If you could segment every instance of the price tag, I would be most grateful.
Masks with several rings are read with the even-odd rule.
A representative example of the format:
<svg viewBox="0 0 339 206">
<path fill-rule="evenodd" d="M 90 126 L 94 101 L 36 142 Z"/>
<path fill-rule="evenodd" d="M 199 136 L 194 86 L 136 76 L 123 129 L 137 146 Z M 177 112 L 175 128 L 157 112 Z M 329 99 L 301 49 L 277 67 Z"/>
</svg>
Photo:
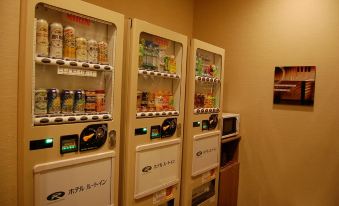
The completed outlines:
<svg viewBox="0 0 339 206">
<path fill-rule="evenodd" d="M 97 77 L 97 71 L 93 71 L 80 69 L 72 69 L 61 67 L 60 66 L 57 70 L 57 74 L 64 75 L 78 76 L 83 77 Z"/>
</svg>

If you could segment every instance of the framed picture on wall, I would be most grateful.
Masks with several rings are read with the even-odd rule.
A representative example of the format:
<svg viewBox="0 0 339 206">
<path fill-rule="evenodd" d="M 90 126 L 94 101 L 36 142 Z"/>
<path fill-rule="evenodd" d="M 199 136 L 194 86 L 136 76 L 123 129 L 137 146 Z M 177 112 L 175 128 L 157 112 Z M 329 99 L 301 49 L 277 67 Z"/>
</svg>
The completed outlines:
<svg viewBox="0 0 339 206">
<path fill-rule="evenodd" d="M 274 84 L 274 92 L 273 103 L 276 104 L 303 105 L 313 106 L 314 102 L 315 83 L 316 71 L 316 66 L 284 66 L 280 67 L 275 67 Z"/>
</svg>

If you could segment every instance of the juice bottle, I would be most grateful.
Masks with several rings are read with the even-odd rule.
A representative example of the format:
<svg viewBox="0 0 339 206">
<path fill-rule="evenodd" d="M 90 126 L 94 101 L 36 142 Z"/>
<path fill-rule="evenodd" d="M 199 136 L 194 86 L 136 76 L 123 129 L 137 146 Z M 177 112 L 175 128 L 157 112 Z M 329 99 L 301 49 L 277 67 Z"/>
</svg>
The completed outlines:
<svg viewBox="0 0 339 206">
<path fill-rule="evenodd" d="M 176 61 L 174 56 L 172 55 L 171 55 L 168 62 L 168 69 L 169 73 L 175 74 L 176 72 Z"/>
<path fill-rule="evenodd" d="M 162 45 L 159 46 L 158 61 L 158 71 L 163 72 L 165 71 L 165 63 L 166 51 L 166 47 L 165 47 Z"/>
<path fill-rule="evenodd" d="M 141 111 L 143 112 L 147 112 L 148 110 L 148 97 L 149 93 L 147 91 L 143 91 L 142 93 L 141 100 Z"/>
<path fill-rule="evenodd" d="M 211 107 L 215 108 L 216 106 L 216 100 L 215 96 L 211 95 Z"/>
<path fill-rule="evenodd" d="M 209 108 L 210 106 L 210 98 L 208 94 L 206 95 L 204 95 L 204 106 L 202 107 L 206 108 Z"/>
<path fill-rule="evenodd" d="M 163 92 L 163 110 L 168 111 L 169 109 L 169 96 L 170 92 L 171 91 L 167 90 Z"/>
<path fill-rule="evenodd" d="M 150 93 L 149 91 L 148 102 L 148 111 L 150 112 L 154 112 L 156 110 L 155 103 L 155 93 L 151 91 Z"/>
<path fill-rule="evenodd" d="M 214 64 L 210 66 L 210 76 L 212 77 L 216 77 L 217 69 L 217 68 Z"/>
<path fill-rule="evenodd" d="M 141 68 L 146 61 L 145 56 L 145 48 L 144 50 L 145 46 L 145 40 L 143 39 L 140 40 L 139 49 L 139 68 Z"/>
<path fill-rule="evenodd" d="M 137 108 L 137 112 L 141 112 L 141 106 L 142 92 L 138 90 L 137 93 L 137 102 L 136 106 Z"/>
<path fill-rule="evenodd" d="M 199 99 L 200 101 L 199 96 L 196 92 L 195 94 L 194 103 L 194 108 L 198 108 L 199 106 Z"/>
<path fill-rule="evenodd" d="M 201 57 L 197 57 L 196 62 L 196 75 L 198 76 L 202 76 L 203 65 L 203 61 Z"/>
<path fill-rule="evenodd" d="M 169 104 L 169 110 L 171 111 L 175 110 L 174 105 L 174 99 L 173 95 L 171 91 L 170 90 L 168 94 Z"/>
<path fill-rule="evenodd" d="M 158 67 L 159 51 L 159 47 L 158 45 L 153 43 L 152 46 L 152 66 L 154 70 L 158 71 Z"/>
<path fill-rule="evenodd" d="M 155 108 L 157 112 L 162 111 L 163 109 L 163 92 L 160 90 L 156 92 L 155 95 Z"/>
<path fill-rule="evenodd" d="M 207 103 L 206 107 L 208 108 L 212 108 L 213 106 L 213 102 L 212 98 L 213 100 L 212 94 L 209 93 L 207 96 Z"/>
</svg>

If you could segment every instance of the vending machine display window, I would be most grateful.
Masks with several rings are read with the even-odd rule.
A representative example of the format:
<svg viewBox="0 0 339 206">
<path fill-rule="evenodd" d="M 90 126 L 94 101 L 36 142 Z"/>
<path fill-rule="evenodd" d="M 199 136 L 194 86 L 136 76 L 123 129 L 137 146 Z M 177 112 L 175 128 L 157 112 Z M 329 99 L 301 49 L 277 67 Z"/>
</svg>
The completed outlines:
<svg viewBox="0 0 339 206">
<path fill-rule="evenodd" d="M 202 49 L 197 49 L 196 55 L 195 72 L 195 87 L 194 110 L 195 113 L 216 113 L 220 111 L 220 85 L 222 60 L 222 56 Z"/>
<path fill-rule="evenodd" d="M 139 59 L 138 64 L 139 70 L 138 81 L 136 111 L 137 109 L 137 117 L 149 117 L 168 116 L 179 115 L 180 91 L 182 56 L 182 44 L 177 42 L 173 41 L 157 36 L 148 33 L 142 32 L 139 38 Z"/>
<path fill-rule="evenodd" d="M 43 3 L 38 3 L 35 9 L 35 31 L 33 51 L 34 55 L 32 105 L 33 121 L 35 125 L 57 124 L 90 121 L 112 120 L 113 102 L 114 60 L 114 54 L 116 31 L 116 26 L 112 23 L 51 6 Z"/>
</svg>

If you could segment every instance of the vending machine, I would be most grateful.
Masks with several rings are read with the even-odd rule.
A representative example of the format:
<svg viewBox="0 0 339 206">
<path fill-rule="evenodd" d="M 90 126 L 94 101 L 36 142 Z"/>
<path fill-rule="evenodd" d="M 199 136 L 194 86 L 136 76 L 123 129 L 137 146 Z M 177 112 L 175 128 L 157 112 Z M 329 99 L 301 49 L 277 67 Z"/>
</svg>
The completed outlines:
<svg viewBox="0 0 339 206">
<path fill-rule="evenodd" d="M 195 206 L 200 205 L 204 205 L 208 206 L 217 205 L 219 164 L 219 157 L 221 133 L 220 123 L 222 103 L 224 55 L 224 49 L 212 45 L 195 39 L 191 40 L 191 49 L 190 66 L 187 75 L 187 90 L 185 110 L 185 120 L 183 158 L 181 205 L 190 205 Z"/>
<path fill-rule="evenodd" d="M 125 89 L 126 87 L 123 119 L 124 117 L 123 160 L 123 182 L 122 186 L 123 194 L 123 205 L 127 206 L 172 205 L 179 205 L 181 169 L 181 162 L 183 131 L 185 87 L 187 44 L 187 37 L 183 35 L 155 25 L 137 19 L 129 20 L 129 40 L 128 44 L 129 50 L 128 65 L 126 69 Z"/>
<path fill-rule="evenodd" d="M 41 206 L 45 205 L 64 206 L 74 205 L 89 206 L 96 206 L 118 205 L 119 161 L 121 95 L 124 16 L 106 9 L 78 0 L 28 0 L 22 2 L 20 39 L 19 102 L 18 132 L 19 136 L 18 161 L 18 187 L 19 205 L 28 206 Z"/>
</svg>

